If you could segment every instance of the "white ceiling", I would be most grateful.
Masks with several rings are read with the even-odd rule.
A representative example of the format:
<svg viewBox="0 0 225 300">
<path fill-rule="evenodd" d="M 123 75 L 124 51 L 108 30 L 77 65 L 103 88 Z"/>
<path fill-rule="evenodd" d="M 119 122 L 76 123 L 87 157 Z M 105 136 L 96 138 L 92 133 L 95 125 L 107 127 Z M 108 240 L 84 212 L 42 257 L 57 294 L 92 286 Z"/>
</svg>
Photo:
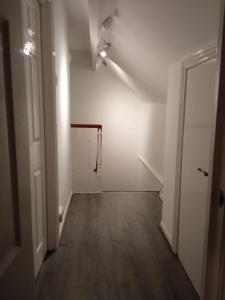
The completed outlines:
<svg viewBox="0 0 225 300">
<path fill-rule="evenodd" d="M 90 48 L 90 44 L 89 23 L 88 4 L 88 0 L 65 0 L 68 14 L 69 22 L 69 30 L 70 48 L 74 50 L 85 50 Z"/>
<path fill-rule="evenodd" d="M 111 34 L 111 47 L 109 55 L 111 59 L 115 62 L 143 87 L 149 96 L 149 101 L 166 101 L 167 79 L 167 74 L 168 66 L 190 52 L 204 45 L 216 40 L 218 31 L 220 3 L 220 0 L 110 0 L 99 0 L 99 24 L 110 15 L 114 14 L 114 21 Z M 88 4 L 88 0 L 66 0 L 69 14 L 70 34 L 71 49 L 90 49 L 89 19 Z"/>
</svg>

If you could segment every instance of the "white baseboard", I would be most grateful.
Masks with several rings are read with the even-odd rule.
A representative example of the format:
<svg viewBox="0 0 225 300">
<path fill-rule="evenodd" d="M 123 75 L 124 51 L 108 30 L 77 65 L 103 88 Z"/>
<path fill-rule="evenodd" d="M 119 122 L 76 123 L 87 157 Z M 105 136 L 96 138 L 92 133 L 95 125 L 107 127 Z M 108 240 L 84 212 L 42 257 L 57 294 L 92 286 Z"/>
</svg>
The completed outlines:
<svg viewBox="0 0 225 300">
<path fill-rule="evenodd" d="M 164 223 L 162 222 L 164 221 L 161 221 L 160 226 L 162 230 L 162 232 L 163 232 L 171 247 L 173 248 L 173 241 L 172 237 L 166 227 Z"/>
<path fill-rule="evenodd" d="M 59 241 L 60 241 L 62 233 L 62 232 L 66 218 L 68 210 L 72 197 L 73 194 L 72 189 L 71 191 L 68 198 L 67 202 L 63 210 L 63 214 L 62 221 L 59 226 Z"/>
<path fill-rule="evenodd" d="M 160 183 L 161 184 L 163 185 L 163 179 L 159 173 L 149 164 L 146 161 L 142 156 L 139 156 L 139 159 L 147 169 Z"/>
</svg>

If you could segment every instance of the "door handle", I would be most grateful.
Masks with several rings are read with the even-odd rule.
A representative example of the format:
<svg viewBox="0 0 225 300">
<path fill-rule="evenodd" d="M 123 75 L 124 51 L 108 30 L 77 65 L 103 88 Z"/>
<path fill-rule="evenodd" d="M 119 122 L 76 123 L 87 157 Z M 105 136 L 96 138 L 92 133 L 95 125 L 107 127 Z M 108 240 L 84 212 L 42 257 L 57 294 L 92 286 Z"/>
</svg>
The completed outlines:
<svg viewBox="0 0 225 300">
<path fill-rule="evenodd" d="M 208 177 L 208 172 L 205 171 L 200 168 L 197 169 L 197 170 L 202 173 L 203 173 L 205 177 Z"/>
</svg>

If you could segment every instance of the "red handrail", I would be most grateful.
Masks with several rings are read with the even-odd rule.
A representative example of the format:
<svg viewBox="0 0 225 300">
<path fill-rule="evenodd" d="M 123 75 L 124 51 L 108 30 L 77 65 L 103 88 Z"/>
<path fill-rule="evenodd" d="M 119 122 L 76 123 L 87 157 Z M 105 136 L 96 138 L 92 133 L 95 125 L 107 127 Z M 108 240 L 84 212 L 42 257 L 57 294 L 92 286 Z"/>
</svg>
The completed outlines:
<svg viewBox="0 0 225 300">
<path fill-rule="evenodd" d="M 75 124 L 71 123 L 71 128 L 94 128 L 102 130 L 102 125 L 100 124 Z"/>
</svg>

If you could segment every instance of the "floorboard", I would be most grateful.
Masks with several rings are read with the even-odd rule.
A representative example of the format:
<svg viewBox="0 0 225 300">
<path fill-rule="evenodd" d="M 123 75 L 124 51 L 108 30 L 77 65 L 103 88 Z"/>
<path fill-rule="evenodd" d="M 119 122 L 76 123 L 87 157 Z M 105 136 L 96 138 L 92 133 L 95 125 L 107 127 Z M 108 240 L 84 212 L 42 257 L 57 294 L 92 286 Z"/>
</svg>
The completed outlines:
<svg viewBox="0 0 225 300">
<path fill-rule="evenodd" d="M 72 199 L 63 231 L 59 249 L 47 257 L 42 267 L 37 280 L 37 300 L 200 300 L 177 258 L 171 251 L 159 227 L 161 216 L 161 202 L 157 193 L 152 192 L 111 192 L 99 194 L 75 194 Z"/>
</svg>

